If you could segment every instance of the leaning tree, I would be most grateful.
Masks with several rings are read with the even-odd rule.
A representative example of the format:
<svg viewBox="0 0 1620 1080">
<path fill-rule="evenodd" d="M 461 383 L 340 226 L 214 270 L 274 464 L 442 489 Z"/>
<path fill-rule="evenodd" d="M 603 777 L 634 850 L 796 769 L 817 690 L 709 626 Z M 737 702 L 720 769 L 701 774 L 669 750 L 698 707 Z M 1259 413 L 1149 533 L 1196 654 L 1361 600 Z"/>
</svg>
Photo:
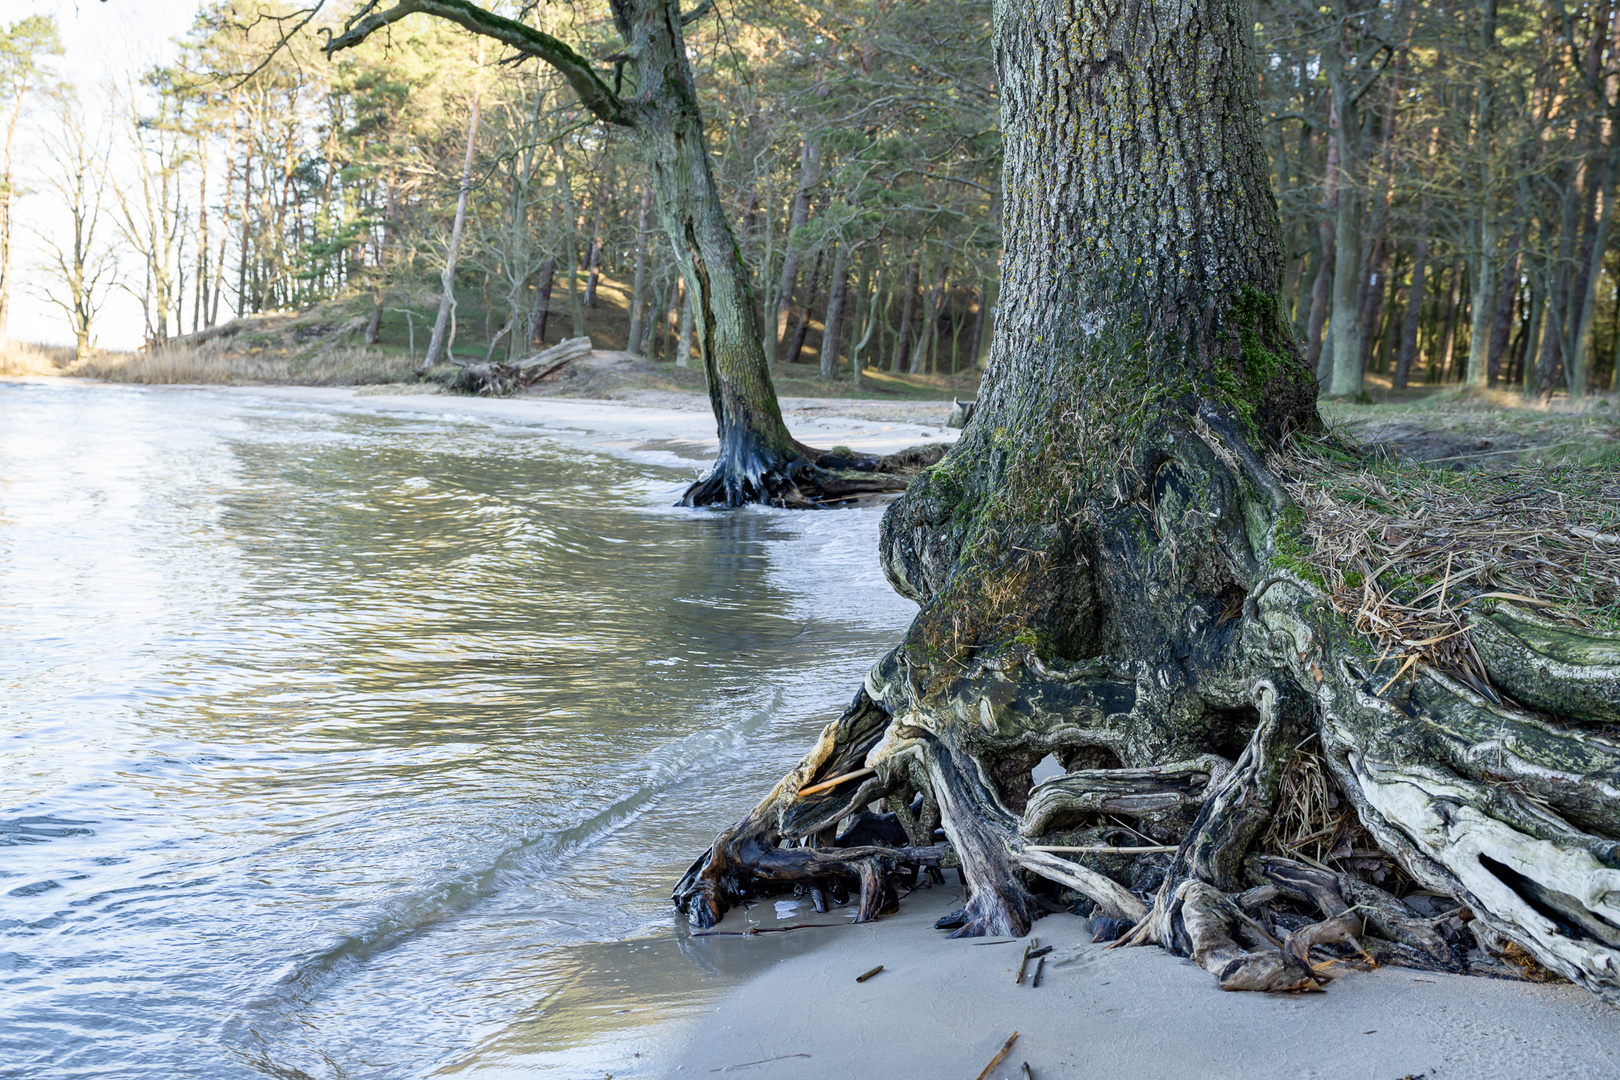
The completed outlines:
<svg viewBox="0 0 1620 1080">
<path fill-rule="evenodd" d="M 611 0 L 610 7 L 625 48 L 596 62 L 552 35 L 463 0 L 402 0 L 381 10 L 381 0 L 366 0 L 326 44 L 328 55 L 357 45 L 407 16 L 419 13 L 444 19 L 552 66 L 566 80 L 581 104 L 596 120 L 624 132 L 639 148 L 648 170 L 656 209 L 698 315 L 701 349 L 719 436 L 719 456 L 712 470 L 684 493 L 683 506 L 737 506 L 751 501 L 803 507 L 839 501 L 864 492 L 896 490 L 901 485 L 888 474 L 915 466 L 917 454 L 880 459 L 852 458 L 807 447 L 792 437 L 782 418 L 763 345 L 752 287 L 714 176 L 682 28 L 713 9 L 713 0 L 703 0 L 683 16 L 677 0 Z M 614 72 L 611 87 L 596 66 Z"/>
<path fill-rule="evenodd" d="M 921 606 L 902 643 L 875 664 L 847 710 L 752 813 L 719 836 L 676 887 L 675 903 L 702 927 L 747 897 L 805 887 L 816 901 L 858 888 L 862 920 L 895 908 L 897 877 L 959 865 L 970 899 L 945 925 L 961 936 L 1026 933 L 1054 882 L 1131 927 L 1124 941 L 1156 943 L 1199 962 L 1227 988 L 1282 989 L 1314 985 L 1311 948 L 1340 941 L 1455 970 L 1467 964 L 1464 932 L 1418 912 L 1372 882 L 1259 849 L 1291 763 L 1310 746 L 1375 846 L 1426 892 L 1454 898 L 1478 944 L 1499 954 L 1518 948 L 1613 1001 L 1620 993 L 1620 745 L 1602 726 L 1620 719 L 1620 643 L 1497 610 L 1474 636 L 1495 686 L 1422 665 L 1403 678 L 1337 609 L 1301 555 L 1307 522 L 1282 475 L 1287 446 L 1320 433 L 1314 381 L 1279 310 L 1279 227 L 1258 132 L 1252 17 L 1242 0 L 1133 0 L 1079 7 L 1042 0 L 997 0 L 995 38 L 1005 140 L 1006 267 L 990 362 L 976 417 L 944 460 L 916 478 L 883 518 L 880 555 L 892 586 Z M 1096 851 L 1106 818 L 1124 819 L 1160 853 Z M 886 799 L 907 839 L 860 844 L 873 805 Z M 1051 753 L 1067 772 L 1032 788 L 1031 767 Z M 1037 847 L 1094 848 L 1071 861 Z"/>
</svg>

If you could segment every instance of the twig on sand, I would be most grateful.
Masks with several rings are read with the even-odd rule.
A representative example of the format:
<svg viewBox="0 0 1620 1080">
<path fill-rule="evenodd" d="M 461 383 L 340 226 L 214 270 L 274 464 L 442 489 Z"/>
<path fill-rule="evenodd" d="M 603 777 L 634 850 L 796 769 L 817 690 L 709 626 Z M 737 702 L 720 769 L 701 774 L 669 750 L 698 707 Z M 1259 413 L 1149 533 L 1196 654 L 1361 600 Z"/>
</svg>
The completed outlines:
<svg viewBox="0 0 1620 1080">
<path fill-rule="evenodd" d="M 1022 985 L 1025 971 L 1033 950 L 1039 947 L 1039 939 L 1032 937 L 1027 944 L 1019 963 L 1015 977 L 1015 985 Z"/>
<path fill-rule="evenodd" d="M 1016 1030 L 1006 1041 L 998 1052 L 985 1067 L 975 1080 L 985 1080 L 1005 1056 L 1020 1034 Z"/>
<path fill-rule="evenodd" d="M 750 937 L 765 933 L 784 932 L 800 929 L 811 928 L 829 928 L 836 927 L 843 924 L 793 924 L 785 926 L 777 927 L 755 928 L 743 931 L 704 931 L 692 934 L 691 937 L 729 936 Z"/>
</svg>

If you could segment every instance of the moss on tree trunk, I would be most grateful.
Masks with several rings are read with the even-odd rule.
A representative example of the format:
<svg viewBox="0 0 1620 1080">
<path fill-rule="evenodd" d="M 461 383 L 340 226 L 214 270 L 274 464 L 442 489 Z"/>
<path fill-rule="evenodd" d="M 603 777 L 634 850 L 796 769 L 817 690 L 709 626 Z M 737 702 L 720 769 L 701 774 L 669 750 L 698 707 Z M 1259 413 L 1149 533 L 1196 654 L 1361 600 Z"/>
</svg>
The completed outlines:
<svg viewBox="0 0 1620 1080">
<path fill-rule="evenodd" d="M 1338 615 L 1299 558 L 1300 513 L 1263 459 L 1292 431 L 1316 429 L 1315 382 L 1278 310 L 1277 217 L 1257 132 L 1252 26 L 1235 0 L 1148 2 L 1101 9 L 1002 0 L 996 34 L 1006 140 L 1006 264 L 994 345 L 978 409 L 959 443 L 889 508 L 882 527 L 881 556 L 892 585 L 921 606 L 903 641 L 875 665 L 850 708 L 746 819 L 721 834 L 676 888 L 676 904 L 704 926 L 741 898 L 788 888 L 859 888 L 864 918 L 889 906 L 888 877 L 957 862 L 971 889 L 966 909 L 946 922 L 962 935 L 1025 932 L 1061 887 L 1134 926 L 1127 939 L 1193 957 L 1229 989 L 1292 989 L 1320 984 L 1322 950 L 1388 956 L 1450 970 L 1466 966 L 1467 937 L 1434 924 L 1375 883 L 1257 851 L 1299 748 L 1313 741 L 1367 837 L 1413 881 L 1464 906 L 1476 942 L 1500 954 L 1512 945 L 1608 998 L 1620 993 L 1620 823 L 1615 817 L 1620 745 L 1577 722 L 1615 719 L 1613 651 L 1565 648 L 1501 620 L 1496 668 L 1524 667 L 1528 685 L 1554 661 L 1580 670 L 1537 701 L 1563 715 L 1547 718 L 1426 668 L 1408 684 Z M 838 853 L 838 826 L 866 818 L 885 799 L 910 842 L 861 857 Z M 1033 848 L 1108 835 L 1118 819 L 1175 855 L 1090 852 L 1065 861 Z M 1030 767 L 1051 752 L 1068 771 L 1031 789 Z M 1316 911 L 1316 921 L 1292 926 L 1276 904 Z"/>
</svg>

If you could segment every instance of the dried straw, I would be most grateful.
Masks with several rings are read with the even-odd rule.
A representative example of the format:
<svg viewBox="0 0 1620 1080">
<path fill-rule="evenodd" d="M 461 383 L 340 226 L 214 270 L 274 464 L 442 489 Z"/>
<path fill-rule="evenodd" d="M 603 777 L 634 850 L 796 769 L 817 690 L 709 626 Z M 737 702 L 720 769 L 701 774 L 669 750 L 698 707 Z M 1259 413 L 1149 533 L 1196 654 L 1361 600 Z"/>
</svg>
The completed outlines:
<svg viewBox="0 0 1620 1080">
<path fill-rule="evenodd" d="M 1295 440 L 1270 463 L 1306 516 L 1307 562 L 1323 576 L 1333 605 L 1400 665 L 1396 680 L 1420 662 L 1483 682 L 1488 679 L 1469 639 L 1468 618 L 1497 600 L 1525 606 L 1550 619 L 1585 628 L 1620 629 L 1620 465 L 1526 465 L 1504 471 L 1455 471 L 1380 460 L 1337 443 L 1331 436 L 1314 442 Z"/>
</svg>

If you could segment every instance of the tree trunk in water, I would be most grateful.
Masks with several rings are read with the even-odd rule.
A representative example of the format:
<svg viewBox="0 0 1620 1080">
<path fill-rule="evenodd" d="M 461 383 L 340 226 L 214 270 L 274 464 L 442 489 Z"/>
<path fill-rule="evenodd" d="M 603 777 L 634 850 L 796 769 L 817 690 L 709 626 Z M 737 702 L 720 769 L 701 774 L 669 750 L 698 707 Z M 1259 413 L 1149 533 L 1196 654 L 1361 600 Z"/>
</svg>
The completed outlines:
<svg viewBox="0 0 1620 1080">
<path fill-rule="evenodd" d="M 643 310 L 646 300 L 648 221 L 651 209 L 651 188 L 643 185 L 638 223 L 634 278 L 630 311 L 630 325 L 627 335 L 627 351 L 639 354 L 642 334 Z"/>
<path fill-rule="evenodd" d="M 465 224 L 467 204 L 471 186 L 471 174 L 480 119 L 480 87 L 476 81 L 481 70 L 484 56 L 484 42 L 480 37 L 479 50 L 464 162 L 459 184 L 455 215 L 441 280 L 441 299 L 431 338 L 422 365 L 424 370 L 440 362 L 441 356 L 447 349 L 446 339 L 455 305 L 454 288 L 455 270 Z"/>
<path fill-rule="evenodd" d="M 1498 619 L 1486 646 L 1544 713 L 1495 702 L 1443 673 L 1421 670 L 1410 693 L 1388 694 L 1400 665 L 1367 646 L 1292 555 L 1304 521 L 1278 474 L 1287 433 L 1318 431 L 1314 383 L 1279 308 L 1277 221 L 1258 133 L 1251 15 L 1238 0 L 1136 6 L 1082 21 L 1055 0 L 998 0 L 995 30 L 1005 150 L 1007 284 L 978 413 L 944 462 L 922 474 L 884 516 L 880 552 L 890 583 L 921 607 L 903 641 L 871 669 L 848 708 L 753 812 L 719 836 L 676 886 L 675 903 L 702 927 L 742 900 L 796 888 L 859 891 L 859 922 L 896 909 L 900 881 L 944 865 L 959 865 L 970 893 L 965 908 L 940 922 L 962 936 L 1025 933 L 1060 887 L 1080 893 L 1100 912 L 1136 923 L 1127 938 L 1191 957 L 1228 989 L 1315 989 L 1327 978 L 1313 945 L 1379 939 L 1411 960 L 1454 971 L 1466 963 L 1443 931 L 1376 885 L 1255 850 L 1307 742 L 1375 844 L 1424 887 L 1467 907 L 1487 948 L 1514 943 L 1545 965 L 1613 998 L 1620 990 L 1620 821 L 1611 787 L 1620 747 L 1543 715 L 1620 719 L 1613 683 L 1620 647 L 1567 633 L 1543 641 L 1574 665 L 1574 679 L 1550 678 L 1523 639 L 1552 632 L 1518 619 Z M 1094 854 L 1067 861 L 1038 848 L 1106 833 L 1104 814 L 1134 817 L 1133 828 L 1175 854 Z M 905 842 L 839 847 L 836 826 L 886 798 Z M 1270 900 L 1285 900 L 1322 917 L 1278 939 L 1255 931 Z M 1030 767 L 1050 752 L 1069 770 L 1031 790 Z"/>
<path fill-rule="evenodd" d="M 890 474 L 889 463 L 867 458 L 858 462 L 806 448 L 789 435 L 777 403 L 748 270 L 735 239 L 706 148 L 706 136 L 682 29 L 683 17 L 677 0 L 619 0 L 610 8 L 633 72 L 633 96 L 621 97 L 583 55 L 554 37 L 463 0 L 403 0 L 381 11 L 369 5 L 324 46 L 328 55 L 357 45 L 394 22 L 420 12 L 452 22 L 547 62 L 564 77 L 580 101 L 599 121 L 627 132 L 647 167 L 655 208 L 693 300 L 707 383 L 719 438 L 719 457 L 710 472 L 686 491 L 680 503 L 689 506 L 732 506 L 759 501 L 792 507 L 842 501 L 866 491 L 895 490 L 904 482 Z M 852 467 L 866 474 L 848 475 Z"/>
<path fill-rule="evenodd" d="M 840 343 L 851 253 L 847 244 L 839 243 L 835 252 L 819 364 L 818 378 L 829 381 L 836 377 L 836 367 Z"/>
</svg>

